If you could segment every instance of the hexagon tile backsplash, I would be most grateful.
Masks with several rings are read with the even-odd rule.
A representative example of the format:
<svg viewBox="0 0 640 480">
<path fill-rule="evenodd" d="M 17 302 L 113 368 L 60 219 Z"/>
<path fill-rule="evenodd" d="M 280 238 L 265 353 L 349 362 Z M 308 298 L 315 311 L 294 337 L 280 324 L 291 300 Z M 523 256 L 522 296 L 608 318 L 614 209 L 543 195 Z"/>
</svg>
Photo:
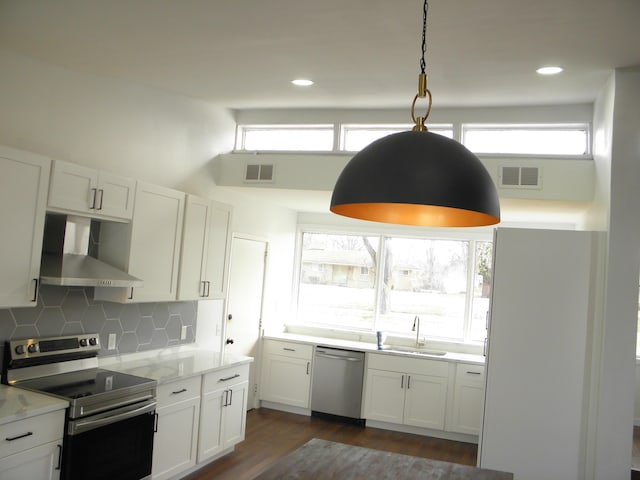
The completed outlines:
<svg viewBox="0 0 640 480">
<path fill-rule="evenodd" d="M 99 333 L 102 348 L 99 355 L 113 355 L 161 348 L 195 342 L 197 302 L 174 302 L 122 304 L 93 300 L 93 289 L 89 288 L 42 285 L 40 289 L 37 306 L 24 308 L 0 309 L 0 349 L 4 349 L 4 341 L 25 338 L 58 336 L 81 333 Z M 109 333 L 116 333 L 116 350 L 106 350 Z M 182 326 L 187 326 L 187 335 L 185 340 L 180 340 Z"/>
</svg>

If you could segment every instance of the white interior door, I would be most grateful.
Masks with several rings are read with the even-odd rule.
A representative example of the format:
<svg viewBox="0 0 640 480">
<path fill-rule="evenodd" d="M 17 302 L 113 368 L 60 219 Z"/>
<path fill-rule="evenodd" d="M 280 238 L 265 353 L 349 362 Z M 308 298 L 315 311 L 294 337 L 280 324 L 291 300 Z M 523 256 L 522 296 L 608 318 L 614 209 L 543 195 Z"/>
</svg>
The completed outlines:
<svg viewBox="0 0 640 480">
<path fill-rule="evenodd" d="M 255 408 L 255 392 L 257 365 L 258 342 L 260 334 L 262 311 L 265 267 L 266 263 L 268 245 L 266 241 L 238 236 L 234 236 L 232 242 L 225 337 L 225 351 L 253 357 L 255 361 L 250 365 L 248 397 L 247 405 L 248 409 Z"/>
</svg>

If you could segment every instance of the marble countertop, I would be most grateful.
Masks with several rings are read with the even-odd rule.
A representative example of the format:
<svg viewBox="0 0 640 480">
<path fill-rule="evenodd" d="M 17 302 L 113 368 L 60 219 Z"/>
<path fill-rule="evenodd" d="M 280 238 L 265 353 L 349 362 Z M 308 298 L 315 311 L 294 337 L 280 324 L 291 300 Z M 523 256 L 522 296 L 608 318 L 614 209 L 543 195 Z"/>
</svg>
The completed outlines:
<svg viewBox="0 0 640 480">
<path fill-rule="evenodd" d="M 100 360 L 100 366 L 104 368 L 156 380 L 160 384 L 167 383 L 179 379 L 200 375 L 241 364 L 254 362 L 252 357 L 230 354 L 223 354 L 211 350 L 197 349 L 178 351 L 154 351 L 143 355 L 137 354 L 108 357 Z"/>
<path fill-rule="evenodd" d="M 4 385 L 0 385 L 0 426 L 10 422 L 67 408 L 69 404 L 64 400 L 46 395 L 28 391 L 20 388 Z"/>
<path fill-rule="evenodd" d="M 383 350 L 378 350 L 377 345 L 372 343 L 313 336 L 282 332 L 284 333 L 271 333 L 263 335 L 265 339 L 281 340 L 314 345 L 323 345 L 329 347 L 343 348 L 353 350 L 379 354 L 403 356 L 403 357 L 424 358 L 454 362 L 462 362 L 483 365 L 485 364 L 485 359 L 483 355 L 453 352 L 448 351 L 443 355 L 416 354 L 409 352 L 401 352 L 387 349 Z"/>
</svg>

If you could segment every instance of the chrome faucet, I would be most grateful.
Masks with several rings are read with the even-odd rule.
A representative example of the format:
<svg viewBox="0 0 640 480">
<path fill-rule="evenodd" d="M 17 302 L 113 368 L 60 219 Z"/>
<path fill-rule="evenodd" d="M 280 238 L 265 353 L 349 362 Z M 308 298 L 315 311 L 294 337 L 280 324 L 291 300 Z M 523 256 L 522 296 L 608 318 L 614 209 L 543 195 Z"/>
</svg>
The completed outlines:
<svg viewBox="0 0 640 480">
<path fill-rule="evenodd" d="M 416 347 L 420 346 L 419 340 L 420 332 L 420 318 L 417 314 L 414 318 L 414 322 L 413 324 L 412 331 L 416 331 Z"/>
</svg>

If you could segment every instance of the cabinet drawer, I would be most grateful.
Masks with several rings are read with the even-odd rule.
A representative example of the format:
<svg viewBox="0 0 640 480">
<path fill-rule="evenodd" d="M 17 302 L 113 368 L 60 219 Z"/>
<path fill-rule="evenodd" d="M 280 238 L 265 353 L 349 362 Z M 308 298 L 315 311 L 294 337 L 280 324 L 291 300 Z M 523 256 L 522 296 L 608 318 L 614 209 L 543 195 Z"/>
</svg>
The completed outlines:
<svg viewBox="0 0 640 480">
<path fill-rule="evenodd" d="M 472 384 L 477 383 L 481 384 L 484 383 L 484 365 L 458 363 L 456 369 L 456 382 L 459 383 Z"/>
<path fill-rule="evenodd" d="M 64 434 L 64 426 L 65 410 L 60 410 L 42 415 L 32 417 L 10 423 L 2 426 L 0 437 L 0 458 L 53 441 L 61 440 Z"/>
<path fill-rule="evenodd" d="M 311 360 L 313 351 L 313 346 L 311 345 L 291 342 L 286 342 L 274 340 L 265 340 L 264 351 L 268 354 L 284 355 L 290 357 L 299 358 L 307 360 Z"/>
<path fill-rule="evenodd" d="M 201 377 L 198 376 L 188 378 L 179 380 L 158 386 L 157 391 L 157 396 L 158 408 L 160 408 L 179 402 L 201 396 L 200 395 Z"/>
<path fill-rule="evenodd" d="M 410 358 L 387 354 L 368 354 L 368 368 L 391 371 L 444 377 L 448 377 L 449 373 L 449 363 L 445 361 L 417 358 Z"/>
<path fill-rule="evenodd" d="M 248 380 L 249 368 L 249 364 L 245 364 L 227 368 L 206 374 L 203 378 L 202 391 L 203 395 L 207 393 L 231 386 Z"/>
</svg>

